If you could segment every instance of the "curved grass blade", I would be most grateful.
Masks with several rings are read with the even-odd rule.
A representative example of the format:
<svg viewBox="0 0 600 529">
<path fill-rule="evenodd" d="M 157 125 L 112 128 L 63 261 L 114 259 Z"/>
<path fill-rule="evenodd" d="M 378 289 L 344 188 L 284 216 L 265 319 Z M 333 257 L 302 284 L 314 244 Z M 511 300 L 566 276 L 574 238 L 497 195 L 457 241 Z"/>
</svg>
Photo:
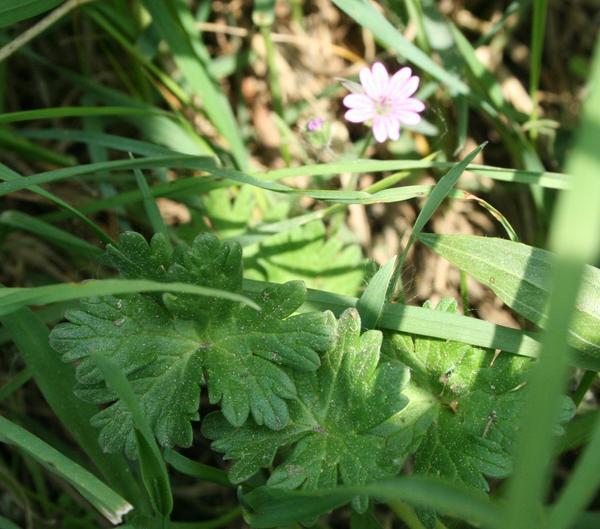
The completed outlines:
<svg viewBox="0 0 600 529">
<path fill-rule="evenodd" d="M 500 350 L 505 352 L 534 358 L 538 356 L 539 345 L 538 336 L 534 333 L 525 332 L 458 314 L 451 314 L 420 307 L 409 306 L 398 303 L 385 303 L 379 323 L 379 328 L 394 331 L 462 342 L 481 347 Z M 330 310 L 337 316 L 350 307 L 356 307 L 357 298 L 308 288 L 307 298 L 301 309 L 302 311 L 317 310 Z M 587 355 L 575 353 L 570 360 L 576 367 L 600 371 L 600 360 Z M 244 279 L 244 291 L 251 295 L 259 292 L 272 283 Z"/>
<path fill-rule="evenodd" d="M 28 187 L 31 192 L 35 193 L 45 198 L 60 207 L 60 208 L 83 221 L 98 237 L 103 242 L 106 244 L 114 242 L 111 237 L 107 234 L 97 225 L 90 219 L 88 218 L 81 212 L 53 194 L 36 185 Z M 22 178 L 19 174 L 13 171 L 4 165 L 0 163 L 0 180 L 6 181 L 10 181 Z"/>
<path fill-rule="evenodd" d="M 217 82 L 212 79 L 197 55 L 181 23 L 178 8 L 188 8 L 184 6 L 177 6 L 169 0 L 145 0 L 144 4 L 152 16 L 159 32 L 169 45 L 173 54 L 175 61 L 188 81 L 194 93 L 201 98 L 205 112 L 230 145 L 234 158 L 241 169 L 245 169 L 248 163 L 247 153 L 240 133 L 240 129 L 236 121 L 228 101 L 221 91 Z"/>
<path fill-rule="evenodd" d="M 171 244 L 169 234 L 156 203 L 150 192 L 148 184 L 142 172 L 138 169 L 134 169 L 134 172 L 138 187 L 141 193 L 143 205 L 152 228 L 155 234 L 160 233 L 164 236 L 164 240 L 171 249 Z"/>
<path fill-rule="evenodd" d="M 0 416 L 0 442 L 13 445 L 31 456 L 51 472 L 66 480 L 104 516 L 115 525 L 120 524 L 124 515 L 133 509 L 133 506 L 99 479 L 82 467 L 69 459 L 60 452 L 28 431 Z"/>
<path fill-rule="evenodd" d="M 90 280 L 83 283 L 50 285 L 41 287 L 23 288 L 5 288 L 0 291 L 0 317 L 9 314 L 27 305 L 43 305 L 56 302 L 90 297 L 143 292 L 175 292 L 222 298 L 242 303 L 260 311 L 259 306 L 251 300 L 241 295 L 221 290 L 184 283 L 165 283 L 143 280 L 107 279 L 105 280 Z"/>
<path fill-rule="evenodd" d="M 472 151 L 461 161 L 452 167 L 438 182 L 431 191 L 414 224 L 408 242 L 400 255 L 394 271 L 392 282 L 392 295 L 396 295 L 401 294 L 402 288 L 401 274 L 407 254 L 424 227 L 429 221 L 435 212 L 454 187 L 459 178 L 468 165 L 481 151 L 485 147 L 486 143 L 479 146 Z"/>
<path fill-rule="evenodd" d="M 170 115 L 169 113 L 158 109 L 112 106 L 105 106 L 103 107 L 61 107 L 37 109 L 0 114 L 0 124 L 43 119 L 63 118 L 68 117 L 103 116 L 120 116 L 143 115 L 161 115 L 166 116 Z"/>
<path fill-rule="evenodd" d="M 455 164 L 448 162 L 437 162 L 430 160 L 424 159 L 422 160 L 357 160 L 308 165 L 297 167 L 278 169 L 261 173 L 253 173 L 258 179 L 271 181 L 299 176 L 334 176 L 346 172 L 355 173 L 411 170 L 431 168 L 443 170 L 452 168 Z M 501 181 L 529 184 L 536 184 L 542 187 L 554 189 L 568 189 L 570 184 L 571 176 L 566 174 L 543 171 L 520 170 L 475 164 L 469 164 L 466 169 L 493 179 Z"/>
<path fill-rule="evenodd" d="M 299 490 L 292 491 L 273 487 L 259 487 L 241 497 L 242 504 L 250 511 L 247 516 L 252 527 L 262 529 L 285 526 L 300 521 L 305 521 L 348 503 L 355 496 L 360 495 L 369 496 L 385 502 L 405 501 L 413 505 L 436 509 L 450 516 L 468 520 L 488 529 L 503 529 L 499 508 L 481 494 L 438 480 L 422 477 L 411 476 L 382 481 L 362 486 L 347 487 L 343 486 L 311 492 Z"/>
<path fill-rule="evenodd" d="M 220 469 L 194 461 L 186 457 L 171 449 L 164 450 L 164 460 L 168 463 L 176 470 L 181 473 L 188 476 L 194 477 L 230 488 L 236 488 L 229 479 L 226 472 Z"/>
<path fill-rule="evenodd" d="M 42 220 L 18 211 L 8 210 L 0 214 L 0 224 L 32 233 L 41 238 L 49 241 L 69 251 L 93 260 L 100 258 L 103 253 L 101 249 L 74 235 Z"/>
<path fill-rule="evenodd" d="M 49 332 L 45 324 L 30 309 L 22 309 L 12 314 L 2 316 L 0 320 L 4 327 L 8 329 L 19 352 L 47 403 L 64 426 L 106 479 L 110 486 L 121 494 L 137 508 L 144 509 L 144 503 L 137 483 L 130 472 L 127 461 L 123 456 L 105 454 L 98 447 L 97 432 L 90 424 L 91 417 L 97 413 L 97 407 L 76 398 L 72 390 L 76 383 L 74 371 L 72 367 L 62 362 L 58 354 L 49 346 L 48 339 Z M 6 289 L 0 289 L 1 293 Z"/>
<path fill-rule="evenodd" d="M 108 387 L 112 389 L 131 414 L 135 428 L 138 450 L 139 464 L 144 484 L 154 510 L 166 520 L 169 516 L 173 508 L 173 499 L 167 469 L 149 424 L 126 377 L 119 367 L 110 359 L 98 353 L 93 353 L 91 357 L 101 371 Z"/>
<path fill-rule="evenodd" d="M 2 28 L 23 20 L 36 16 L 52 9 L 60 4 L 64 0 L 4 0 L 0 8 L 0 28 Z"/>
<path fill-rule="evenodd" d="M 91 174 L 102 171 L 126 170 L 135 168 L 146 169 L 153 169 L 159 167 L 168 167 L 187 168 L 201 170 L 207 170 L 214 167 L 214 162 L 211 158 L 177 154 L 178 155 L 157 156 L 135 159 L 129 159 L 95 163 L 49 171 L 26 177 L 15 178 L 0 184 L 0 196 L 36 185 L 59 181 L 79 176 Z"/>
<path fill-rule="evenodd" d="M 129 152 L 143 156 L 177 155 L 181 154 L 161 145 L 116 135 L 85 130 L 71 129 L 40 129 L 38 130 L 24 130 L 18 131 L 19 135 L 27 138 L 36 139 L 47 139 L 87 143 L 125 152 Z"/>
</svg>

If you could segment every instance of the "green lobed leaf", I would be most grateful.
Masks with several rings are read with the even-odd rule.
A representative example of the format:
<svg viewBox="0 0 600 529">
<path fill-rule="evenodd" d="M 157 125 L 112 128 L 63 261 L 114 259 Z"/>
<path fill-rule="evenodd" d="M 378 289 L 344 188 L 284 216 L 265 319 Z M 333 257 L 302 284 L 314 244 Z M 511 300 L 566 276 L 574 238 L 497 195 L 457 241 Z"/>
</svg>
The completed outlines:
<svg viewBox="0 0 600 529">
<path fill-rule="evenodd" d="M 367 264 L 358 245 L 345 245 L 336 237 L 327 238 L 325 225 L 320 221 L 315 221 L 269 238 L 260 244 L 257 254 L 246 261 L 247 270 L 245 276 L 252 279 L 267 280 L 271 282 L 281 282 L 296 278 L 303 280 L 309 288 L 331 291 L 341 294 L 356 295 L 365 277 Z"/>
<path fill-rule="evenodd" d="M 91 298 L 83 301 L 80 310 L 66 311 L 67 322 L 54 328 L 51 335 L 51 345 L 62 354 L 65 361 L 76 362 L 77 395 L 85 401 L 109 405 L 94 417 L 93 424 L 101 428 L 100 443 L 105 451 L 116 452 L 124 449 L 129 458 L 136 455 L 136 442 L 131 414 L 106 383 L 90 355 L 97 354 L 106 356 L 124 372 L 156 437 L 162 446 L 189 446 L 193 440 L 190 421 L 198 419 L 200 384 L 206 379 L 209 399 L 212 404 L 220 403 L 225 417 L 234 425 L 241 426 L 251 413 L 255 421 L 273 429 L 282 429 L 289 419 L 287 400 L 296 397 L 296 386 L 284 367 L 292 370 L 315 371 L 321 362 L 318 354 L 332 346 L 334 331 L 328 313 L 306 313 L 290 317 L 305 300 L 305 286 L 299 281 L 266 288 L 255 296 L 261 308 L 260 312 L 235 300 L 212 297 L 199 298 L 190 294 L 137 294 Z M 121 237 L 119 246 L 108 246 L 107 258 L 128 279 L 147 277 L 239 293 L 242 285 L 241 247 L 235 242 L 220 243 L 213 235 L 205 234 L 196 238 L 190 247 L 183 245 L 170 252 L 159 234 L 149 244 L 138 234 L 127 233 Z"/>
<path fill-rule="evenodd" d="M 439 254 L 479 281 L 492 289 L 501 300 L 518 313 L 537 325 L 545 327 L 547 320 L 546 304 L 552 285 L 553 256 L 551 252 L 503 239 L 465 235 L 447 235 L 421 234 L 420 240 Z M 600 298 L 600 270 L 586 265 L 573 321 L 569 332 L 571 344 L 580 350 L 595 357 L 600 357 L 600 306 L 598 302 Z"/>
<path fill-rule="evenodd" d="M 502 478 L 510 474 L 513 466 L 513 447 L 517 434 L 518 419 L 522 414 L 526 396 L 525 388 L 532 360 L 503 353 L 496 355 L 491 351 L 456 342 L 425 338 L 413 338 L 400 334 L 393 334 L 386 339 L 384 351 L 390 357 L 405 363 L 411 370 L 411 385 L 407 391 L 411 402 L 385 429 L 392 429 L 395 423 L 406 427 L 391 438 L 391 442 L 396 442 L 400 454 L 404 456 L 409 452 L 415 451 L 414 473 L 442 477 L 476 489 L 487 491 L 488 485 L 485 477 Z M 561 419 L 564 423 L 574 415 L 574 403 L 565 397 Z M 456 301 L 444 298 L 436 310 L 452 313 L 457 313 Z M 557 425 L 556 432 L 561 433 L 562 429 Z"/>
<path fill-rule="evenodd" d="M 203 424 L 203 433 L 213 441 L 212 448 L 225 454 L 225 458 L 236 460 L 230 471 L 230 479 L 237 484 L 249 478 L 261 468 L 273 465 L 276 453 L 285 447 L 283 462 L 276 462 L 267 484 L 276 488 L 313 490 L 333 488 L 338 484 L 359 485 L 397 474 L 403 462 L 390 448 L 385 435 L 375 434 L 374 430 L 401 410 L 408 402 L 402 391 L 409 379 L 408 370 L 399 362 L 387 362 L 378 366 L 382 334 L 378 331 L 370 331 L 360 334 L 361 323 L 357 310 L 351 308 L 342 314 L 337 325 L 337 344 L 323 356 L 321 366 L 317 371 L 293 375 L 298 392 L 297 400 L 290 403 L 290 424 L 278 432 L 249 422 L 241 428 L 232 427 L 219 413 L 208 415 Z M 360 512 L 365 512 L 368 505 L 368 497 L 358 496 L 353 499 L 353 507 Z"/>
</svg>

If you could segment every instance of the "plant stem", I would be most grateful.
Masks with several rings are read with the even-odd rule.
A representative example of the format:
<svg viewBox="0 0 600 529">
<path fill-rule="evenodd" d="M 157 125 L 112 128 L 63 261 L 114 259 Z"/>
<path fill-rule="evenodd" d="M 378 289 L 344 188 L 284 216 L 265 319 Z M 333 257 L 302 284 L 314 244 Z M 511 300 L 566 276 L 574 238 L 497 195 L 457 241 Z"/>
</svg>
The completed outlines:
<svg viewBox="0 0 600 529">
<path fill-rule="evenodd" d="M 588 371 L 590 370 L 584 372 L 584 374 L 577 387 L 572 398 L 576 406 L 579 406 L 583 399 L 585 395 L 595 380 L 597 375 L 596 371 Z"/>
</svg>

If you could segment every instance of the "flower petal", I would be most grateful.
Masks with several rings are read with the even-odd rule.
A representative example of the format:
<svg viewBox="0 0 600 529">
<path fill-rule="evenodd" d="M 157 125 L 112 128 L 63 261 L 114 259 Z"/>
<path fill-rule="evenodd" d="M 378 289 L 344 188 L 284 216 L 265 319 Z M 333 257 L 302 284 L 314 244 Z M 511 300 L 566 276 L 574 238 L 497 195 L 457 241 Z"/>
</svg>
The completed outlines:
<svg viewBox="0 0 600 529">
<path fill-rule="evenodd" d="M 354 123 L 358 123 L 366 121 L 372 119 L 374 116 L 374 110 L 366 108 L 354 108 L 347 111 L 344 116 L 346 120 Z"/>
<path fill-rule="evenodd" d="M 384 142 L 387 138 L 387 129 L 386 122 L 385 118 L 379 116 L 375 116 L 373 124 L 373 133 L 376 141 L 380 143 Z"/>
<path fill-rule="evenodd" d="M 395 98 L 401 98 L 406 99 L 413 95 L 417 90 L 419 86 L 420 80 L 419 76 L 411 76 L 403 85 L 393 96 Z"/>
<path fill-rule="evenodd" d="M 421 120 L 421 116 L 415 112 L 407 111 L 400 111 L 395 113 L 395 117 L 397 117 L 401 123 L 409 125 L 414 125 L 418 124 Z"/>
<path fill-rule="evenodd" d="M 389 81 L 387 95 L 393 98 L 401 89 L 412 75 L 412 70 L 408 67 L 404 67 L 394 74 Z"/>
<path fill-rule="evenodd" d="M 392 104 L 394 112 L 400 111 L 421 112 L 425 109 L 425 104 L 421 100 L 414 98 L 409 98 L 404 100 L 398 101 L 394 101 Z"/>
<path fill-rule="evenodd" d="M 400 124 L 399 120 L 389 115 L 386 119 L 387 135 L 391 140 L 395 141 L 399 139 L 400 131 Z"/>
<path fill-rule="evenodd" d="M 353 93 L 345 96 L 343 100 L 344 105 L 349 108 L 359 108 L 363 109 L 367 108 L 372 109 L 373 107 L 373 100 L 364 94 Z"/>
<path fill-rule="evenodd" d="M 387 93 L 389 81 L 389 76 L 387 71 L 384 65 L 379 62 L 375 62 L 372 67 L 372 75 L 374 80 L 377 93 L 376 98 L 380 98 Z"/>
<path fill-rule="evenodd" d="M 359 75 L 361 83 L 366 93 L 369 97 L 373 99 L 377 99 L 378 97 L 377 87 L 371 70 L 367 67 L 360 69 Z"/>
</svg>

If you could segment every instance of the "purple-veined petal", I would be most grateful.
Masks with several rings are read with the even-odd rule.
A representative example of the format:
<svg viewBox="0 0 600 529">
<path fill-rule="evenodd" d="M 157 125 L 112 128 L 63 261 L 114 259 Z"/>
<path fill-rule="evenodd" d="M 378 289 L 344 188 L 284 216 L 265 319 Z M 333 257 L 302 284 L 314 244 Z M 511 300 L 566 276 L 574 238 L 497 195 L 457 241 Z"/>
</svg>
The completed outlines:
<svg viewBox="0 0 600 529">
<path fill-rule="evenodd" d="M 369 68 L 365 67 L 360 70 L 359 75 L 361 83 L 366 93 L 369 97 L 373 99 L 377 99 L 377 89 L 373 75 Z"/>
<path fill-rule="evenodd" d="M 372 67 L 372 75 L 375 85 L 376 90 L 376 94 L 375 98 L 379 98 L 383 96 L 387 93 L 389 80 L 389 76 L 387 71 L 384 65 L 380 62 L 376 62 Z"/>
<path fill-rule="evenodd" d="M 394 98 L 408 98 L 414 94 L 417 90 L 419 86 L 420 80 L 419 76 L 413 76 L 408 79 L 398 91 L 394 94 Z"/>
<path fill-rule="evenodd" d="M 361 94 L 353 93 L 354 94 L 349 94 L 344 97 L 343 102 L 344 105 L 349 108 L 358 108 L 363 109 L 367 108 L 372 109 L 373 107 L 373 100 L 365 94 Z"/>
<path fill-rule="evenodd" d="M 358 123 L 366 121 L 372 119 L 374 116 L 374 110 L 367 108 L 354 108 L 347 111 L 344 116 L 346 120 L 354 123 Z"/>
<path fill-rule="evenodd" d="M 418 124 L 421 120 L 421 116 L 415 112 L 405 111 L 400 111 L 393 114 L 398 118 L 400 122 L 409 125 L 414 125 Z"/>
<path fill-rule="evenodd" d="M 408 67 L 404 67 L 394 74 L 389 81 L 387 95 L 393 99 L 401 89 L 412 75 L 412 70 Z"/>
<path fill-rule="evenodd" d="M 373 132 L 376 142 L 383 143 L 387 138 L 387 132 L 386 119 L 381 116 L 375 116 L 373 123 Z"/>
</svg>

